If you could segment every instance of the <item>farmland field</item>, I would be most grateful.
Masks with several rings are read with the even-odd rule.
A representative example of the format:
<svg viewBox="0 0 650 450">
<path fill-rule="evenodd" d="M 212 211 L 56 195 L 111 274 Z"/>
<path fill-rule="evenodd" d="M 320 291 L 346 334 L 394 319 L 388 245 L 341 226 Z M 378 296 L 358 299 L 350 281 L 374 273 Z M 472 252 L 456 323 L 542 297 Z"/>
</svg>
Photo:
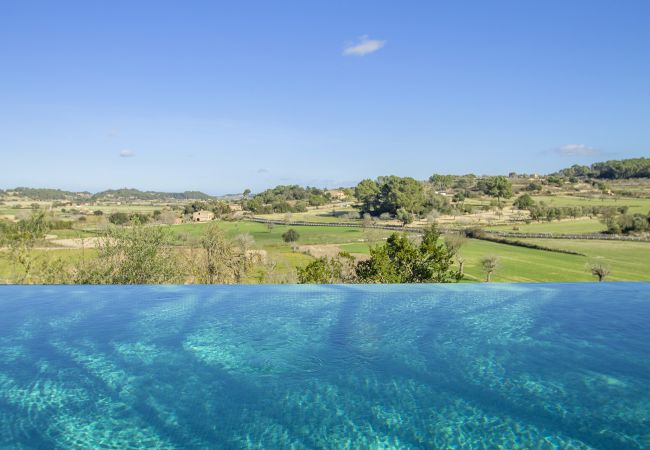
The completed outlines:
<svg viewBox="0 0 650 450">
<path fill-rule="evenodd" d="M 480 267 L 480 260 L 487 255 L 495 255 L 499 260 L 499 267 L 492 279 L 497 282 L 533 282 L 594 281 L 593 277 L 586 267 L 589 262 L 603 258 L 613 270 L 607 280 L 615 281 L 630 280 L 650 280 L 650 243 L 638 242 L 556 239 L 517 239 L 547 247 L 578 252 L 587 256 L 571 255 L 471 239 L 459 251 L 465 259 L 465 281 L 480 281 L 485 279 Z M 282 240 L 282 234 L 290 228 L 296 229 L 300 236 L 298 243 L 303 250 L 313 246 L 329 246 L 358 255 L 368 254 L 369 246 L 383 242 L 392 232 L 384 230 L 366 230 L 359 228 L 313 227 L 276 225 L 270 231 L 264 223 L 240 221 L 218 223 L 230 238 L 243 233 L 249 233 L 255 240 L 254 248 L 265 251 L 269 258 L 276 262 L 275 272 L 283 275 L 295 273 L 295 267 L 304 265 L 313 260 L 312 256 L 293 249 Z M 168 227 L 179 250 L 190 244 L 196 245 L 209 224 L 190 223 Z M 590 226 L 595 228 L 600 222 L 584 220 L 535 224 L 530 224 L 530 228 L 519 227 L 521 231 L 584 232 Z M 94 249 L 50 249 L 34 250 L 37 260 L 60 258 L 70 262 L 76 261 L 83 257 L 92 258 L 95 253 Z M 92 237 L 97 235 L 91 231 L 68 230 L 54 230 L 50 232 L 60 238 Z M 6 251 L 0 254 L 0 279 L 8 281 L 13 270 L 6 257 Z M 253 283 L 258 275 L 253 272 L 247 280 Z M 580 229 L 574 227 L 574 222 L 585 222 Z"/>
<path fill-rule="evenodd" d="M 297 226 L 275 225 L 271 230 L 264 224 L 253 222 L 239 221 L 237 222 L 219 222 L 219 226 L 231 237 L 243 233 L 250 233 L 258 245 L 264 246 L 271 245 L 286 245 L 282 239 L 282 234 L 291 228 L 297 231 L 300 236 L 298 244 L 323 244 L 360 242 L 367 241 L 371 236 L 375 240 L 391 235 L 389 231 L 372 229 L 366 230 L 359 228 L 343 228 L 320 226 Z M 191 238 L 197 238 L 204 232 L 207 224 L 184 224 L 171 227 L 173 234 L 178 237 L 185 235 Z"/>
<path fill-rule="evenodd" d="M 310 208 L 305 212 L 295 212 L 288 215 L 291 221 L 318 222 L 326 223 L 341 222 L 358 221 L 358 219 L 348 217 L 348 214 L 359 215 L 359 210 L 351 206 L 344 206 L 332 205 L 315 208 Z M 267 214 L 260 216 L 265 219 L 276 220 L 284 220 L 287 218 L 287 214 L 277 213 L 272 214 Z"/>
<path fill-rule="evenodd" d="M 625 206 L 629 206 L 629 213 L 638 213 L 647 214 L 650 210 L 650 198 L 637 198 L 615 197 L 591 198 L 586 198 L 575 196 L 561 195 L 556 196 L 532 196 L 536 202 L 544 201 L 549 206 L 557 207 L 568 206 L 610 206 L 614 207 Z"/>
<path fill-rule="evenodd" d="M 492 278 L 495 282 L 545 282 L 594 281 L 594 276 L 589 272 L 587 264 L 603 258 L 611 267 L 612 273 L 607 279 L 613 281 L 624 281 L 650 280 L 650 260 L 647 256 L 650 252 L 650 243 L 638 242 L 558 239 L 518 239 L 518 240 L 556 249 L 573 251 L 587 255 L 583 256 L 559 253 L 479 240 L 469 239 L 460 252 L 465 259 L 465 275 L 467 281 L 481 281 L 485 278 L 480 267 L 480 259 L 491 254 L 499 259 L 499 268 Z M 344 251 L 360 254 L 368 254 L 369 243 L 344 243 L 337 246 Z"/>
<path fill-rule="evenodd" d="M 606 227 L 599 219 L 588 219 L 567 220 L 548 222 L 535 222 L 527 224 L 505 225 L 487 227 L 488 230 L 503 231 L 516 231 L 528 233 L 565 233 L 569 234 L 574 233 L 599 233 L 605 231 Z"/>
<path fill-rule="evenodd" d="M 612 281 L 633 280 L 650 280 L 650 242 L 614 241 L 584 240 L 558 239 L 521 239 L 522 241 L 529 242 L 548 247 L 574 251 L 586 254 L 588 261 L 602 259 L 611 266 L 611 275 L 607 278 Z"/>
</svg>

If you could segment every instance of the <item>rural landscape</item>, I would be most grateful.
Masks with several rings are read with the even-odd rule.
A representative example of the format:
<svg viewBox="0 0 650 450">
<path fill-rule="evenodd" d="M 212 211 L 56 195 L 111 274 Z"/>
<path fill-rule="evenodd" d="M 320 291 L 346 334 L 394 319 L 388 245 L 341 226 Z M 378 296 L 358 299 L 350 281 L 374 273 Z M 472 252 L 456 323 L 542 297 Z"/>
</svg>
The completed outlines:
<svg viewBox="0 0 650 450">
<path fill-rule="evenodd" d="M 94 193 L 23 187 L 0 189 L 0 283 L 11 284 L 285 283 L 384 283 L 634 281 L 650 279 L 650 158 L 636 158 L 567 167 L 551 174 L 508 174 L 492 176 L 433 174 L 426 180 L 394 176 L 382 176 L 335 188 L 281 185 L 257 193 L 245 188 L 239 193 L 218 197 L 195 191 L 173 193 L 120 189 Z"/>
<path fill-rule="evenodd" d="M 650 448 L 650 1 L 271 1 L 6 1 L 1 3 L 0 32 L 0 449 L 304 450 L 455 449 L 620 450 Z"/>
</svg>

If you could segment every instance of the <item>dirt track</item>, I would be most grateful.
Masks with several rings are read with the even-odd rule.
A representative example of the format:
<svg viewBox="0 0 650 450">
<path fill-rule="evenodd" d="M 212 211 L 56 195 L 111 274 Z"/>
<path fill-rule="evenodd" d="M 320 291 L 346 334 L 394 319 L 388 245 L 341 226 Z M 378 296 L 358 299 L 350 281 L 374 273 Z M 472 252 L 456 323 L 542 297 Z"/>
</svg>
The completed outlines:
<svg viewBox="0 0 650 450">
<path fill-rule="evenodd" d="M 90 237 L 86 238 L 76 238 L 54 239 L 48 239 L 48 242 L 58 247 L 70 249 L 95 248 L 100 238 L 96 237 Z"/>
</svg>

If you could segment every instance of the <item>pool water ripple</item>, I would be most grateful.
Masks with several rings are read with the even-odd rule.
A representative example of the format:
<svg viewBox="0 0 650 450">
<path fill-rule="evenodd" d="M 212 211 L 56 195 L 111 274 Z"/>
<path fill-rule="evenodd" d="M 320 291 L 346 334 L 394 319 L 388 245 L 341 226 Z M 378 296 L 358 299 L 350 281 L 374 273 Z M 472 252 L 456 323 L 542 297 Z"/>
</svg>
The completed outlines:
<svg viewBox="0 0 650 450">
<path fill-rule="evenodd" d="M 509 448 L 650 449 L 650 283 L 569 283 L 565 284 L 369 286 L 13 286 L 0 287 L 0 448 L 338 448 Z"/>
</svg>

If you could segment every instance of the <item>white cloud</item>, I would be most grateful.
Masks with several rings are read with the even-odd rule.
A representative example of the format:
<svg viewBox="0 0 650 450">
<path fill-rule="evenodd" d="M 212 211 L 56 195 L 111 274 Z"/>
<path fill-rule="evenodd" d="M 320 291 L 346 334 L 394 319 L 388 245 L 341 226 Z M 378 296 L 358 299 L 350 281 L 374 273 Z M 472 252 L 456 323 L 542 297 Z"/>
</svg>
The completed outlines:
<svg viewBox="0 0 650 450">
<path fill-rule="evenodd" d="M 556 149 L 556 153 L 565 156 L 590 156 L 599 155 L 601 152 L 598 150 L 584 144 L 566 144 Z"/>
<path fill-rule="evenodd" d="M 348 56 L 363 56 L 377 51 L 383 47 L 387 41 L 383 40 L 369 39 L 368 35 L 362 35 L 357 42 L 348 44 L 343 51 L 343 55 Z"/>
<path fill-rule="evenodd" d="M 257 173 L 260 174 L 268 173 L 270 172 L 269 169 L 263 168 L 261 168 L 257 170 Z"/>
<path fill-rule="evenodd" d="M 119 156 L 125 158 L 129 158 L 135 156 L 135 154 L 132 150 L 128 149 L 124 149 L 120 151 Z"/>
</svg>

